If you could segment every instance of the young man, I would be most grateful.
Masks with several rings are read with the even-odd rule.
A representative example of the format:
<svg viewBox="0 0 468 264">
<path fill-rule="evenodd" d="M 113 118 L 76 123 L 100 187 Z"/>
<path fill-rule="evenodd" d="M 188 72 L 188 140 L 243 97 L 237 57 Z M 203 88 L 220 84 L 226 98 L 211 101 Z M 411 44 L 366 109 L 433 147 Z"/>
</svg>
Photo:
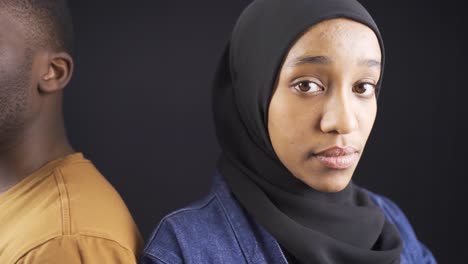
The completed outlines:
<svg viewBox="0 0 468 264">
<path fill-rule="evenodd" d="M 72 51 L 73 37 L 71 19 L 65 0 L 0 0 L 0 263 L 101 263 L 135 263 L 142 242 L 137 228 L 127 208 L 117 192 L 82 154 L 74 151 L 67 139 L 62 118 L 62 91 L 71 78 L 73 69 Z"/>
</svg>

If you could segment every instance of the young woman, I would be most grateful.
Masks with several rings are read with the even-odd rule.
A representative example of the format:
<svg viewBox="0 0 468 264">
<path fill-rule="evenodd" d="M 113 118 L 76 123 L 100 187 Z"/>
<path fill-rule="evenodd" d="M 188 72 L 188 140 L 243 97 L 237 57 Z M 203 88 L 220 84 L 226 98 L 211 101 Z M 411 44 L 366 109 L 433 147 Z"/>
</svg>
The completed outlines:
<svg viewBox="0 0 468 264">
<path fill-rule="evenodd" d="M 144 251 L 142 263 L 358 263 L 362 264 L 391 263 L 435 263 L 433 256 L 417 239 L 405 216 L 397 206 L 389 200 L 353 184 L 351 178 L 361 156 L 376 116 L 378 94 L 382 80 L 384 57 L 383 41 L 371 15 L 355 0 L 256 0 L 242 13 L 235 27 L 216 74 L 213 95 L 213 107 L 217 135 L 222 151 L 211 193 L 203 199 L 164 218 L 156 229 Z"/>
</svg>

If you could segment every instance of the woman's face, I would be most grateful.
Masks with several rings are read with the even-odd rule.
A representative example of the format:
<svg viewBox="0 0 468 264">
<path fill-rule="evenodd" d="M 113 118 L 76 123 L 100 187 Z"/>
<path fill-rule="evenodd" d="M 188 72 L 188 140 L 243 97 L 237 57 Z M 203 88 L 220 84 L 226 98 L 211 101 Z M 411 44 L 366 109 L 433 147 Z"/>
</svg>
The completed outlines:
<svg viewBox="0 0 468 264">
<path fill-rule="evenodd" d="M 316 24 L 305 33 L 291 48 L 280 71 L 275 89 L 269 106 L 268 127 L 271 142 L 276 153 L 281 161 L 294 176 L 316 190 L 324 192 L 337 192 L 345 188 L 349 182 L 361 156 L 375 119 L 377 110 L 375 90 L 381 72 L 381 50 L 376 36 L 371 29 L 359 23 L 345 19 L 333 19 Z"/>
</svg>

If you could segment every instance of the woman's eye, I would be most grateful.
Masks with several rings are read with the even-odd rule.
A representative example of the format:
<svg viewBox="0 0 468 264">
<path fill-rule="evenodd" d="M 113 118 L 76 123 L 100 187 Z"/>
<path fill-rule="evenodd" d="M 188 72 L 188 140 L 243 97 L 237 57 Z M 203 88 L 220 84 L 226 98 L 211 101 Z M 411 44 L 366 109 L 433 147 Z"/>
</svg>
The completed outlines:
<svg viewBox="0 0 468 264">
<path fill-rule="evenodd" d="M 314 93 L 316 92 L 323 91 L 323 87 L 322 87 L 316 83 L 311 81 L 300 81 L 293 86 L 298 92 L 305 93 Z"/>
<path fill-rule="evenodd" d="M 368 97 L 373 95 L 375 91 L 375 85 L 370 83 L 361 83 L 353 87 L 353 92 L 354 92 L 362 96 Z"/>
</svg>

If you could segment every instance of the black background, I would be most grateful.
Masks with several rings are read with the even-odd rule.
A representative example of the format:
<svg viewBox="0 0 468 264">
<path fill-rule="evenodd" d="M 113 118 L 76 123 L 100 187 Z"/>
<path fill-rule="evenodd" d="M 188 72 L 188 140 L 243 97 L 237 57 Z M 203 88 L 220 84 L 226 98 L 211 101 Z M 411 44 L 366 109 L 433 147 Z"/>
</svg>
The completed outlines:
<svg viewBox="0 0 468 264">
<path fill-rule="evenodd" d="M 89 157 L 122 195 L 146 239 L 164 215 L 200 197 L 209 190 L 211 178 L 219 151 L 215 137 L 211 111 L 211 82 L 218 58 L 238 15 L 250 1 L 244 0 L 165 1 L 145 0 L 99 0 L 81 0 L 70 2 L 75 23 L 77 51 L 75 58 L 76 67 L 74 77 L 65 94 L 65 112 L 67 129 L 74 147 Z M 462 79 L 466 73 L 466 64 L 462 54 L 462 42 L 467 31 L 460 3 L 446 1 L 362 0 L 363 5 L 367 7 L 381 29 L 386 47 L 387 61 L 377 120 L 366 150 L 354 177 L 356 182 L 395 201 L 406 213 L 418 236 L 432 251 L 440 263 L 461 263 L 465 231 L 460 220 L 467 206 L 463 202 L 463 181 L 467 176 L 462 167 L 466 150 L 461 143 L 466 120 L 462 92 L 467 88 Z"/>
</svg>

